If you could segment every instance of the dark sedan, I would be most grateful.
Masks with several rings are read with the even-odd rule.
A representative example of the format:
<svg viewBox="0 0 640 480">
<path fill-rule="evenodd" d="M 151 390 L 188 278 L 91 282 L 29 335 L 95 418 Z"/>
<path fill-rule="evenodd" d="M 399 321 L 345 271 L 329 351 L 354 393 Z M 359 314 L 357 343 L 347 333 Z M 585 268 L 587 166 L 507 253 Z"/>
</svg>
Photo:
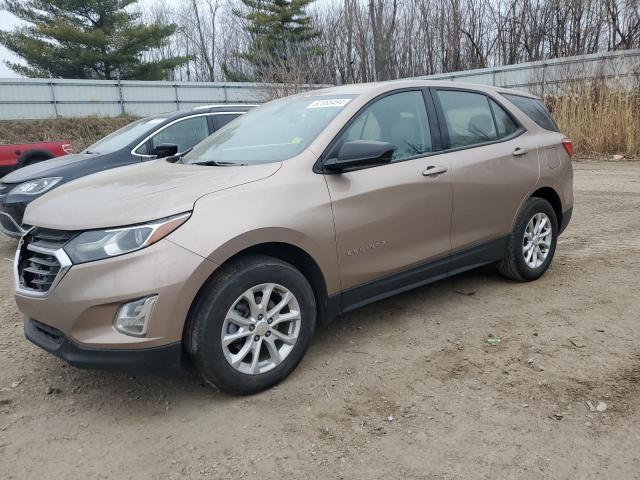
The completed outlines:
<svg viewBox="0 0 640 480">
<path fill-rule="evenodd" d="M 51 189 L 75 179 L 101 171 L 185 152 L 233 119 L 251 109 L 255 105 L 217 105 L 200 107 L 187 112 L 162 114 L 138 120 L 112 133 L 78 154 L 64 156 L 21 168 L 7 175 L 0 180 L 0 231 L 9 236 L 18 238 L 24 234 L 28 227 L 22 224 L 23 214 L 28 204 Z"/>
</svg>

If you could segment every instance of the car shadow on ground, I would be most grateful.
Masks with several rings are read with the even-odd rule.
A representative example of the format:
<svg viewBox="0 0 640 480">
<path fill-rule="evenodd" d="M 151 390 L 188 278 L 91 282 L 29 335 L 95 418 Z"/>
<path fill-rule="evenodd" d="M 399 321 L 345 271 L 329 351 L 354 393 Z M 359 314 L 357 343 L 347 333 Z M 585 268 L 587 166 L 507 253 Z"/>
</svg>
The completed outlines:
<svg viewBox="0 0 640 480">
<path fill-rule="evenodd" d="M 461 297 L 474 295 L 477 290 L 485 287 L 496 288 L 511 282 L 502 278 L 489 267 L 472 271 L 397 295 L 348 313 L 338 318 L 328 326 L 319 328 L 307 354 L 299 366 L 283 383 L 271 390 L 250 397 L 258 401 L 262 398 L 272 398 L 277 392 L 294 388 L 297 382 L 304 382 L 305 373 L 322 367 L 324 362 L 341 354 L 358 353 L 356 346 L 363 330 L 384 334 L 406 321 L 405 315 L 418 314 L 429 320 L 430 313 L 441 312 L 449 303 Z M 51 384 L 60 389 L 63 395 L 73 394 L 76 402 L 99 406 L 102 398 L 112 398 L 116 394 L 121 402 L 120 406 L 143 416 L 154 414 L 148 407 L 150 403 L 161 407 L 163 402 L 169 403 L 176 407 L 203 402 L 217 402 L 221 404 L 232 402 L 239 397 L 220 392 L 203 382 L 195 370 L 187 361 L 184 370 L 177 375 L 165 377 L 154 375 L 79 369 L 71 366 L 47 353 L 38 350 L 39 355 L 32 357 L 35 370 L 45 373 Z"/>
</svg>

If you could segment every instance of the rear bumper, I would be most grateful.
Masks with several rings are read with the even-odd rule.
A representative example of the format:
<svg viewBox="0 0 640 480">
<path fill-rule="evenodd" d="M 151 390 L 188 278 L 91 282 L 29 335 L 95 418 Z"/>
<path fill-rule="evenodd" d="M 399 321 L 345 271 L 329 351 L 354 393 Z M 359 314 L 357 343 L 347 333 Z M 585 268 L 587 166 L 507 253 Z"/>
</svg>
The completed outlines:
<svg viewBox="0 0 640 480">
<path fill-rule="evenodd" d="M 26 338 L 36 345 L 76 367 L 84 368 L 113 370 L 142 373 L 151 373 L 169 375 L 179 372 L 182 368 L 182 352 L 181 341 L 162 346 L 134 350 L 85 348 L 72 341 L 60 331 L 30 318 L 26 317 L 24 321 L 24 329 Z"/>
</svg>

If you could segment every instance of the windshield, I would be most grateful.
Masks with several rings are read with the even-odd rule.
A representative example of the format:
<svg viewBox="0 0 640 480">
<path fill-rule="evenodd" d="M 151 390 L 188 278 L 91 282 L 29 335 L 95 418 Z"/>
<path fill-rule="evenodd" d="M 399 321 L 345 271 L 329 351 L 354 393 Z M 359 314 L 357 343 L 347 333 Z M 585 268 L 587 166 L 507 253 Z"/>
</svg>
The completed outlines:
<svg viewBox="0 0 640 480">
<path fill-rule="evenodd" d="M 111 153 L 125 147 L 133 142 L 141 136 L 149 132 L 167 119 L 166 115 L 161 116 L 147 117 L 133 122 L 119 129 L 100 140 L 86 149 L 83 153 L 89 153 L 104 154 Z"/>
<path fill-rule="evenodd" d="M 184 158 L 184 163 L 193 164 L 245 164 L 245 165 L 287 160 L 302 152 L 356 95 L 310 95 L 287 98 L 269 103 L 240 117 L 199 144 Z"/>
</svg>

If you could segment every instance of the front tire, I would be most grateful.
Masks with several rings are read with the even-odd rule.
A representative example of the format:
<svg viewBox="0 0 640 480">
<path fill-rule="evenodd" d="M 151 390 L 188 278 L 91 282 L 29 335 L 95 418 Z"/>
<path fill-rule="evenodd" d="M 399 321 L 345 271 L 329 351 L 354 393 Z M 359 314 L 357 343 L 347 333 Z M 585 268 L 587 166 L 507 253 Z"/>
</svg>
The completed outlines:
<svg viewBox="0 0 640 480">
<path fill-rule="evenodd" d="M 555 212 L 549 202 L 541 198 L 532 197 L 525 204 L 517 218 L 504 258 L 498 267 L 499 272 L 506 277 L 518 281 L 532 281 L 541 277 L 549 267 L 555 252 L 558 234 L 558 224 Z"/>
<path fill-rule="evenodd" d="M 231 262 L 214 275 L 201 292 L 192 312 L 185 336 L 188 350 L 197 368 L 205 381 L 226 392 L 245 395 L 260 392 L 280 382 L 292 372 L 305 354 L 314 332 L 316 320 L 316 306 L 314 294 L 306 278 L 290 264 L 268 256 L 258 255 L 247 255 Z"/>
</svg>

